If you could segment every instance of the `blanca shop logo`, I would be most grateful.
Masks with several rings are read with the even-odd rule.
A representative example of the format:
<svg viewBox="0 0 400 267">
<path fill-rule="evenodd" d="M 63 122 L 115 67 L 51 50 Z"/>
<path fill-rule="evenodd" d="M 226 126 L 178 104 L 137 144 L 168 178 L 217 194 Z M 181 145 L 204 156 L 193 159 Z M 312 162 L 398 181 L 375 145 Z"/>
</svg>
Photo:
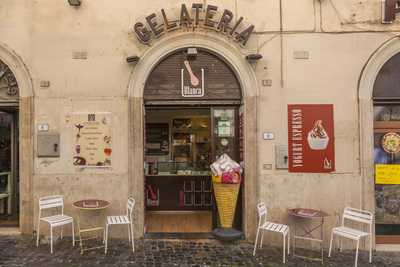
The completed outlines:
<svg viewBox="0 0 400 267">
<path fill-rule="evenodd" d="M 166 32 L 176 30 L 185 27 L 194 31 L 197 27 L 202 27 L 205 29 L 210 29 L 225 34 L 233 40 L 239 43 L 240 45 L 245 46 L 254 30 L 254 25 L 248 25 L 247 27 L 243 27 L 243 17 L 240 17 L 235 23 L 233 12 L 225 8 L 218 21 L 216 17 L 219 7 L 210 4 L 203 8 L 203 3 L 192 3 L 192 12 L 189 11 L 185 4 L 181 4 L 180 16 L 179 20 L 170 20 L 163 8 L 161 9 L 162 23 L 158 20 L 157 14 L 153 13 L 146 17 L 147 26 L 141 22 L 137 22 L 134 26 L 134 30 L 139 41 L 145 44 L 149 44 L 153 34 L 156 39 Z"/>
<path fill-rule="evenodd" d="M 181 68 L 181 80 L 182 96 L 185 97 L 203 97 L 204 95 L 204 70 L 205 69 L 201 68 L 201 81 L 195 74 L 188 60 L 185 60 L 184 63 L 185 69 Z M 189 79 L 186 79 L 185 74 L 185 73 L 189 73 Z M 185 71 L 186 68 L 186 72 Z"/>
</svg>

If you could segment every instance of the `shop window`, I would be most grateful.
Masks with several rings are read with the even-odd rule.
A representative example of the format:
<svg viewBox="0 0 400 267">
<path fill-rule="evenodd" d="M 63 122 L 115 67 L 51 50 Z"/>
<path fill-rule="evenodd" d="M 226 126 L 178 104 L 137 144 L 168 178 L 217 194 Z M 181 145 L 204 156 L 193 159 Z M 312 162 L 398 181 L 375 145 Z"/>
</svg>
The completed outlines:
<svg viewBox="0 0 400 267">
<path fill-rule="evenodd" d="M 374 91 L 373 95 L 374 103 L 374 159 L 375 167 L 379 165 L 390 168 L 394 165 L 400 165 L 400 83 L 398 83 L 398 74 L 400 70 L 400 53 L 393 57 L 383 66 L 378 75 L 374 84 Z M 379 174 L 375 173 L 375 199 L 376 203 L 375 216 L 376 225 L 377 243 L 400 243 L 400 179 L 393 179 L 388 183 L 384 183 L 378 178 Z"/>
</svg>

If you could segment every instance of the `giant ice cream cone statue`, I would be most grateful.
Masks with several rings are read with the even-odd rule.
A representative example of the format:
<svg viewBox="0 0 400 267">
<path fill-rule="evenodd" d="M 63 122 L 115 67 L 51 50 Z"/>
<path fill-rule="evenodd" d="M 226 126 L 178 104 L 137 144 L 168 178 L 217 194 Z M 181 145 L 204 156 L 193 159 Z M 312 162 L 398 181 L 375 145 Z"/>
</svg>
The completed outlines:
<svg viewBox="0 0 400 267">
<path fill-rule="evenodd" d="M 234 219 L 236 206 L 240 185 L 241 184 L 231 184 L 215 183 L 214 181 L 213 185 L 215 198 L 216 199 L 219 216 L 220 222 L 222 228 L 232 228 L 233 221 Z"/>
<path fill-rule="evenodd" d="M 235 212 L 242 176 L 241 177 L 242 170 L 241 166 L 227 156 L 229 155 L 223 154 L 220 158 L 210 166 L 213 173 L 213 187 L 215 198 L 216 199 L 221 228 L 214 230 L 213 233 L 217 230 L 218 234 L 224 235 L 227 231 L 231 231 L 227 234 L 232 234 L 232 230 L 236 236 L 238 231 L 232 229 Z"/>
</svg>

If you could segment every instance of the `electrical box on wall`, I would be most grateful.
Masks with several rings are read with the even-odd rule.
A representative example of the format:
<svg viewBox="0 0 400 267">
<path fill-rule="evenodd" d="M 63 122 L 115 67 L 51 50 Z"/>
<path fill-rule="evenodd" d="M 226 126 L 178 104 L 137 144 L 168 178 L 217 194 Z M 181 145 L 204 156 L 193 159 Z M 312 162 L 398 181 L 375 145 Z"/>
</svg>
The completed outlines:
<svg viewBox="0 0 400 267">
<path fill-rule="evenodd" d="M 39 133 L 37 137 L 37 156 L 40 157 L 59 157 L 60 155 L 60 135 L 58 134 L 47 134 Z"/>
<path fill-rule="evenodd" d="M 276 169 L 288 169 L 288 146 L 286 145 L 276 145 L 275 150 L 275 154 L 276 160 L 275 158 L 276 165 Z"/>
</svg>

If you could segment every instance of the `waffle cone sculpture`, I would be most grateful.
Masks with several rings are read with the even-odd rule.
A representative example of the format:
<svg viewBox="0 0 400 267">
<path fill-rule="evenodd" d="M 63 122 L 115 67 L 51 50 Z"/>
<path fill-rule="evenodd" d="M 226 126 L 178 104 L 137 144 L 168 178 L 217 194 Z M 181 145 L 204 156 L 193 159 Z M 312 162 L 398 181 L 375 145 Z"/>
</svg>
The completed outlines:
<svg viewBox="0 0 400 267">
<path fill-rule="evenodd" d="M 220 222 L 222 228 L 232 228 L 233 221 L 235 213 L 236 206 L 240 185 L 241 184 L 231 184 L 215 183 L 214 181 L 213 185 L 215 198 L 217 203 L 218 210 Z"/>
</svg>

